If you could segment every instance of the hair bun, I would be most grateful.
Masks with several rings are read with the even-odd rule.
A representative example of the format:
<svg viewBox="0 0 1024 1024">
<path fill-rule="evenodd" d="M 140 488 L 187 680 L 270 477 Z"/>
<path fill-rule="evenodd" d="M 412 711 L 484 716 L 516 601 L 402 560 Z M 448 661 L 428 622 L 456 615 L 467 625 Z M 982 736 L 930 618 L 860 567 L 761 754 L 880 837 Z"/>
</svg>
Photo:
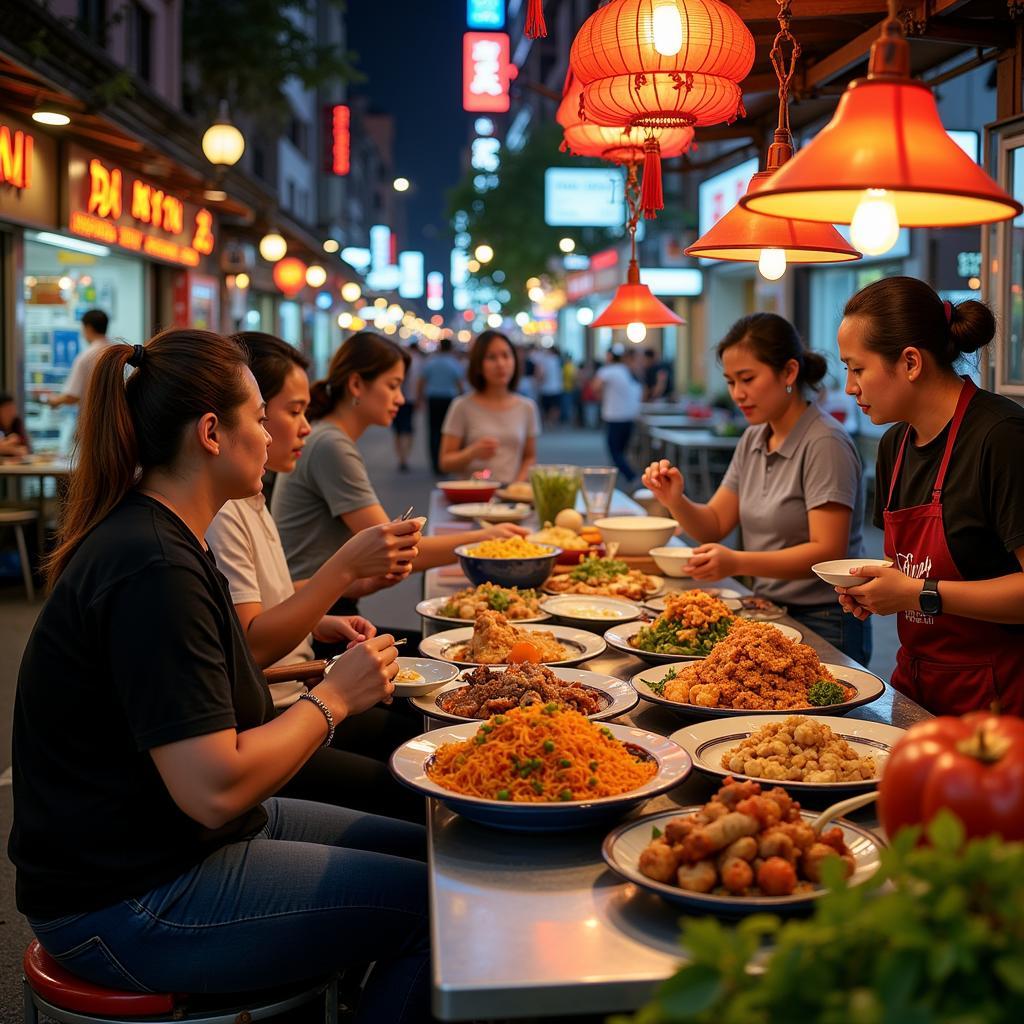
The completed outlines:
<svg viewBox="0 0 1024 1024">
<path fill-rule="evenodd" d="M 997 328 L 993 313 L 987 305 L 975 300 L 968 300 L 957 304 L 952 305 L 949 324 L 950 346 L 954 356 L 975 353 L 993 340 Z"/>
<path fill-rule="evenodd" d="M 828 365 L 826 357 L 819 352 L 805 349 L 802 355 L 799 379 L 801 383 L 813 387 L 817 386 L 824 378 L 828 371 Z"/>
</svg>

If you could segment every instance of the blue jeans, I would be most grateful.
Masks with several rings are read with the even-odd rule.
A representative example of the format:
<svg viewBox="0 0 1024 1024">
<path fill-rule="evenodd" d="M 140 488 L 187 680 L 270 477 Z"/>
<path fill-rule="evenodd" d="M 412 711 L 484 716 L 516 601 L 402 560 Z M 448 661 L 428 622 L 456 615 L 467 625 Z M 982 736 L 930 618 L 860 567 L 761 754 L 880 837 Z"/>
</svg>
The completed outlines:
<svg viewBox="0 0 1024 1024">
<path fill-rule="evenodd" d="M 843 653 L 866 668 L 872 655 L 871 620 L 862 621 L 843 611 L 838 602 L 820 605 L 790 605 L 788 609 L 789 615 L 798 622 L 812 630 Z"/>
<path fill-rule="evenodd" d="M 356 1019 L 361 1022 L 429 1022 L 429 940 L 424 830 L 419 826 L 341 808 L 274 797 L 265 803 L 268 825 L 251 840 L 227 845 L 176 879 L 145 894 L 96 911 L 29 923 L 43 947 L 72 973 L 100 985 L 134 991 L 188 992 L 193 994 L 251 992 L 324 976 L 342 967 L 375 961 Z"/>
<path fill-rule="evenodd" d="M 628 484 L 632 484 L 636 477 L 636 473 L 626 457 L 626 453 L 634 427 L 633 421 L 606 421 L 606 437 L 608 450 L 613 462 Z"/>
</svg>

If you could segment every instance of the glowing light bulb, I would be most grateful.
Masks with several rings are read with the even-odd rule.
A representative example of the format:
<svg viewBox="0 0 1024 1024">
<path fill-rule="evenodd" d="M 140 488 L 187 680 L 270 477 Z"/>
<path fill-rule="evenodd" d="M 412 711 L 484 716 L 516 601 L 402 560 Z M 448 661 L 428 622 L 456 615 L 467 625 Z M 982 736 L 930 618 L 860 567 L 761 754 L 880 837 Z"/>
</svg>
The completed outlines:
<svg viewBox="0 0 1024 1024">
<path fill-rule="evenodd" d="M 490 262 L 494 256 L 494 250 L 490 245 L 482 244 L 476 247 L 474 251 L 474 255 L 477 261 L 482 264 Z"/>
<path fill-rule="evenodd" d="M 884 189 L 868 189 L 854 213 L 851 224 L 851 239 L 854 246 L 866 255 L 877 256 L 886 253 L 895 245 L 899 235 L 900 227 L 895 207 Z"/>
<path fill-rule="evenodd" d="M 358 301 L 362 294 L 360 286 L 355 282 L 350 281 L 345 283 L 341 289 L 341 295 L 344 301 L 351 303 Z"/>
<path fill-rule="evenodd" d="M 261 257 L 268 262 L 278 262 L 287 254 L 288 244 L 284 237 L 272 230 L 261 239 L 258 246 Z"/>
<path fill-rule="evenodd" d="M 544 290 L 538 286 L 529 288 L 528 296 L 531 301 L 535 303 L 543 302 L 545 295 Z"/>
<path fill-rule="evenodd" d="M 338 326 L 343 329 L 347 329 L 351 327 L 354 319 L 352 314 L 346 312 L 339 315 L 337 319 Z"/>
<path fill-rule="evenodd" d="M 250 285 L 250 276 L 245 272 L 235 275 L 234 285 L 237 289 L 242 290 L 248 289 Z"/>
<path fill-rule="evenodd" d="M 319 265 L 314 264 L 308 267 L 306 271 L 306 282 L 310 287 L 317 288 L 321 287 L 326 282 L 328 275 L 326 269 Z"/>
<path fill-rule="evenodd" d="M 559 247 L 560 251 L 567 254 L 571 253 L 576 249 L 576 241 L 570 237 L 563 237 L 559 242 Z"/>
<path fill-rule="evenodd" d="M 522 328 L 528 324 L 530 320 L 529 314 L 522 310 L 521 312 L 517 313 L 514 319 L 517 325 Z"/>
<path fill-rule="evenodd" d="M 647 329 L 645 325 L 639 322 L 630 322 L 626 328 L 626 335 L 630 342 L 637 344 L 643 342 L 647 334 Z"/>
<path fill-rule="evenodd" d="M 766 280 L 773 281 L 779 280 L 784 275 L 787 268 L 787 261 L 785 251 L 779 248 L 765 248 L 761 250 L 758 262 L 758 270 Z"/>
<path fill-rule="evenodd" d="M 487 318 L 487 323 L 490 328 L 495 329 L 500 328 L 502 325 L 503 319 L 500 313 L 495 313 L 490 314 Z"/>
<path fill-rule="evenodd" d="M 589 307 L 579 307 L 576 313 L 576 318 L 578 323 L 583 326 L 587 326 L 594 320 L 595 316 L 593 309 Z"/>
<path fill-rule="evenodd" d="M 683 44 L 683 24 L 674 0 L 656 0 L 652 17 L 652 30 L 654 49 L 663 56 L 673 56 L 679 53 Z"/>
</svg>

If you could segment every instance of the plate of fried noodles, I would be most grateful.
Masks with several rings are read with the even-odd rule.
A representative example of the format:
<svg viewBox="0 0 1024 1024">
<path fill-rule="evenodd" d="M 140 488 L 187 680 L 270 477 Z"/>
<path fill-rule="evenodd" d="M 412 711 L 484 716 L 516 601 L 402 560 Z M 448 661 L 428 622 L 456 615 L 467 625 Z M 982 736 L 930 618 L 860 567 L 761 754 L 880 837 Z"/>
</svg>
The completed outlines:
<svg viewBox="0 0 1024 1024">
<path fill-rule="evenodd" d="M 553 704 L 518 707 L 483 721 L 448 725 L 410 740 L 395 751 L 390 762 L 391 771 L 400 782 L 444 804 L 467 819 L 505 830 L 540 832 L 581 828 L 614 820 L 685 780 L 692 767 L 691 758 L 680 746 L 667 738 L 628 726 L 595 722 L 576 711 L 562 709 Z"/>
</svg>

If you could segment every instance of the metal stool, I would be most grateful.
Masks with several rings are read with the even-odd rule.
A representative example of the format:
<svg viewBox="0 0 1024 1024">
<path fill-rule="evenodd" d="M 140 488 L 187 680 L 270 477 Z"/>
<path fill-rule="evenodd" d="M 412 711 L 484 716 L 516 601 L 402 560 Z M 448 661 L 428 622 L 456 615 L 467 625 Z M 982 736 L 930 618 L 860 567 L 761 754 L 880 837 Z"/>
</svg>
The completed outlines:
<svg viewBox="0 0 1024 1024">
<path fill-rule="evenodd" d="M 210 1006 L 212 998 L 165 994 L 125 992 L 94 985 L 69 973 L 33 939 L 26 950 L 23 960 L 24 1024 L 38 1024 L 40 1012 L 62 1024 L 215 1024 L 245 1024 L 274 1017 L 319 998 L 324 1000 L 324 1024 L 338 1024 L 338 976 L 274 991 L 233 997 L 230 1005 Z"/>
<path fill-rule="evenodd" d="M 20 508 L 0 508 L 0 529 L 4 526 L 10 526 L 15 534 L 23 580 L 29 601 L 34 601 L 34 586 L 32 574 L 32 567 L 29 559 L 24 530 L 25 525 L 36 522 L 40 514 L 35 510 Z"/>
</svg>

